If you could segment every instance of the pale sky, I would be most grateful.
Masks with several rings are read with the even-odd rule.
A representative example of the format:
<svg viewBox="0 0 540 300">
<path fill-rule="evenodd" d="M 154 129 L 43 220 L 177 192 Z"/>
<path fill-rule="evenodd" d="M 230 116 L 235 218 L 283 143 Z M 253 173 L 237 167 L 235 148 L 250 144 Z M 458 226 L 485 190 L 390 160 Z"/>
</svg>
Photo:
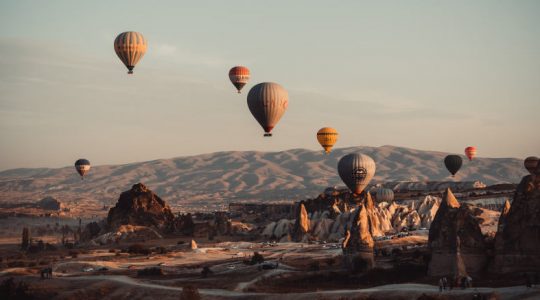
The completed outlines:
<svg viewBox="0 0 540 300">
<path fill-rule="evenodd" d="M 540 1 L 139 1 L 18 1 L 0 1 L 0 170 L 23 167 L 58 167 L 72 165 L 77 158 L 85 157 L 95 165 L 125 163 L 228 150 L 280 151 L 295 148 L 319 149 L 315 136 L 317 129 L 331 125 L 341 133 L 337 147 L 391 145 L 459 153 L 468 145 L 477 145 L 480 157 L 523 157 L 540 153 Z M 289 108 L 270 138 L 263 138 L 263 131 L 247 109 L 246 96 L 250 86 L 263 81 L 275 81 L 289 91 Z M 131 77 L 113 51 L 113 41 L 117 34 L 129 30 L 141 32 L 148 41 L 149 49 Z M 228 69 L 235 65 L 247 65 L 252 71 L 251 81 L 240 96 L 228 80 Z"/>
</svg>

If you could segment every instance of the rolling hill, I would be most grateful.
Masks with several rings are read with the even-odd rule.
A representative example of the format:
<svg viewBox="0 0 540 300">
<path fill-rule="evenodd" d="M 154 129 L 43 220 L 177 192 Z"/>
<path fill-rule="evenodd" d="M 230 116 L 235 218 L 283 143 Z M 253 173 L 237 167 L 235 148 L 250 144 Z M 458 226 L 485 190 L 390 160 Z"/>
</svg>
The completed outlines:
<svg viewBox="0 0 540 300">
<path fill-rule="evenodd" d="M 128 189 L 137 182 L 143 182 L 169 203 L 176 204 L 209 206 L 236 201 L 261 201 L 296 200 L 315 196 L 328 186 L 342 185 L 336 171 L 337 162 L 339 158 L 348 153 L 356 151 L 369 155 L 376 161 L 377 169 L 373 182 L 400 181 L 452 180 L 442 162 L 447 153 L 430 151 L 424 151 L 392 146 L 380 147 L 356 147 L 336 149 L 329 155 L 324 155 L 322 151 L 295 149 L 279 152 L 223 152 L 119 165 L 106 165 L 93 167 L 85 180 L 80 180 L 72 166 L 54 169 L 41 168 L 37 169 L 14 169 L 0 172 L 0 201 L 35 201 L 49 195 L 64 201 L 91 200 L 106 203 L 114 203 L 121 192 Z M 526 173 L 519 158 L 478 158 L 471 162 L 464 158 L 464 165 L 454 180 L 459 181 L 469 181 L 478 180 L 487 184 L 504 183 L 517 183 Z"/>
</svg>

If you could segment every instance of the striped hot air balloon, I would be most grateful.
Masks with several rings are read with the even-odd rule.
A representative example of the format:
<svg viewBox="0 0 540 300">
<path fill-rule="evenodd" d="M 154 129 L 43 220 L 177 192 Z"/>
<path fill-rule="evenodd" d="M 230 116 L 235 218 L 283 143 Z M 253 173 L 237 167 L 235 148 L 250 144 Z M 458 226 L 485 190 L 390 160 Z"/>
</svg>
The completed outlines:
<svg viewBox="0 0 540 300">
<path fill-rule="evenodd" d="M 147 49 L 147 42 L 143 35 L 139 33 L 131 31 L 121 33 L 117 36 L 114 42 L 114 48 L 116 53 L 120 59 L 125 65 L 129 69 L 128 74 L 133 74 L 133 70 L 135 66 L 145 54 Z"/>
<path fill-rule="evenodd" d="M 465 155 L 468 157 L 469 161 L 472 161 L 474 157 L 476 157 L 477 152 L 477 148 L 473 146 L 470 146 L 465 148 Z"/>
<path fill-rule="evenodd" d="M 271 132 L 285 112 L 288 106 L 288 93 L 283 87 L 276 83 L 268 82 L 260 83 L 251 88 L 247 97 L 247 103 L 250 111 L 254 117 L 259 123 L 265 132 L 264 136 L 267 137 L 272 136 Z"/>
<path fill-rule="evenodd" d="M 334 146 L 338 139 L 339 134 L 338 133 L 334 128 L 326 127 L 320 129 L 317 133 L 317 139 L 318 141 L 324 149 L 327 154 L 331 152 L 332 147 Z"/>
<path fill-rule="evenodd" d="M 369 183 L 375 174 L 376 166 L 372 158 L 366 155 L 358 153 L 351 153 L 341 158 L 338 163 L 338 174 L 342 180 L 352 192 L 358 195 L 362 192 Z"/>
<path fill-rule="evenodd" d="M 239 93 L 240 93 L 242 88 L 246 85 L 250 78 L 250 72 L 248 68 L 243 66 L 236 66 L 232 68 L 231 68 L 229 72 L 229 78 L 232 83 L 236 88 L 238 92 Z"/>
<path fill-rule="evenodd" d="M 80 174 L 82 180 L 85 174 L 89 171 L 91 167 L 90 162 L 86 159 L 78 159 L 75 163 L 75 167 L 77 172 Z"/>
<path fill-rule="evenodd" d="M 540 166 L 540 158 L 533 156 L 529 156 L 531 157 L 527 157 L 524 161 L 524 165 L 527 170 L 530 174 L 534 174 L 537 167 Z"/>
<path fill-rule="evenodd" d="M 377 202 L 386 202 L 391 203 L 394 199 L 394 193 L 392 189 L 386 188 L 379 188 L 376 193 L 376 198 Z"/>
</svg>

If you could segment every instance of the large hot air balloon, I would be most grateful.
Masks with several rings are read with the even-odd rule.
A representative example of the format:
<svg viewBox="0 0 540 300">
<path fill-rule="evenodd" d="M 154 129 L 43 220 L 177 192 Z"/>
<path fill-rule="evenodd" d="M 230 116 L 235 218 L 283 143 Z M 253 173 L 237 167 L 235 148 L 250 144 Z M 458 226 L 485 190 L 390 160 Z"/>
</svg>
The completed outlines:
<svg viewBox="0 0 540 300">
<path fill-rule="evenodd" d="M 473 158 L 476 157 L 477 150 L 476 147 L 472 146 L 470 146 L 465 148 L 465 155 L 468 157 L 469 161 L 472 161 Z"/>
<path fill-rule="evenodd" d="M 77 171 L 80 175 L 82 180 L 85 174 L 89 171 L 91 167 L 90 162 L 86 159 L 78 159 L 75 163 L 75 167 Z"/>
<path fill-rule="evenodd" d="M 524 165 L 530 174 L 534 174 L 534 173 L 536 169 L 539 164 L 540 158 L 533 156 L 529 156 L 531 157 L 527 157 L 524 161 Z"/>
<path fill-rule="evenodd" d="M 366 155 L 358 153 L 351 153 L 341 158 L 338 163 L 338 172 L 341 179 L 354 194 L 359 194 L 363 191 L 375 174 L 376 166 L 372 158 Z"/>
<path fill-rule="evenodd" d="M 334 128 L 326 127 L 322 127 L 317 133 L 317 139 L 320 144 L 324 149 L 327 154 L 331 151 L 332 147 L 334 146 L 338 139 L 339 134 L 338 133 Z"/>
<path fill-rule="evenodd" d="M 240 93 L 242 88 L 246 85 L 250 78 L 250 72 L 248 68 L 243 66 L 236 66 L 232 68 L 231 68 L 229 72 L 229 78 L 234 86 L 235 86 L 238 92 L 239 93 Z"/>
<path fill-rule="evenodd" d="M 445 157 L 444 162 L 445 165 L 447 169 L 452 175 L 453 176 L 458 172 L 462 165 L 462 159 L 460 156 L 456 155 L 449 155 Z"/>
<path fill-rule="evenodd" d="M 264 136 L 272 136 L 271 132 L 283 115 L 288 106 L 288 94 L 286 90 L 277 83 L 267 82 L 260 83 L 251 88 L 247 97 L 247 102 L 249 109 L 252 114 L 262 127 L 265 132 Z"/>
<path fill-rule="evenodd" d="M 121 33 L 117 36 L 114 42 L 114 48 L 116 53 L 120 59 L 125 65 L 129 69 L 128 74 L 133 74 L 133 70 L 135 66 L 143 56 L 147 49 L 147 42 L 143 35 L 139 33 L 131 31 Z"/>
<path fill-rule="evenodd" d="M 386 188 L 379 188 L 376 193 L 376 198 L 377 202 L 386 202 L 391 203 L 394 199 L 394 193 L 392 189 Z"/>
</svg>

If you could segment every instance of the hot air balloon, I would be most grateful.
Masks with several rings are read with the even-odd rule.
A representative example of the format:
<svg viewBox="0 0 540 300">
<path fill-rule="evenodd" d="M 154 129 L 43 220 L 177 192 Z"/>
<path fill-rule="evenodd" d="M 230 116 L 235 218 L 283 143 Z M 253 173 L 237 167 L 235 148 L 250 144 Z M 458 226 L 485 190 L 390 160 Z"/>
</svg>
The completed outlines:
<svg viewBox="0 0 540 300">
<path fill-rule="evenodd" d="M 527 157 L 524 161 L 524 165 L 530 174 L 534 174 L 534 173 L 536 169 L 539 164 L 540 158 L 533 156 L 529 156 L 531 157 Z"/>
<path fill-rule="evenodd" d="M 445 165 L 448 171 L 454 176 L 462 166 L 462 159 L 460 156 L 456 155 L 449 155 L 445 157 L 444 162 Z"/>
<path fill-rule="evenodd" d="M 465 155 L 468 157 L 469 161 L 472 161 L 474 157 L 476 157 L 477 150 L 476 147 L 472 146 L 468 146 L 470 147 L 465 148 Z"/>
<path fill-rule="evenodd" d="M 339 134 L 338 133 L 334 128 L 326 127 L 322 127 L 317 133 L 317 139 L 320 144 L 324 149 L 326 154 L 330 153 L 331 150 L 335 143 L 337 142 Z"/>
<path fill-rule="evenodd" d="M 267 82 L 260 83 L 251 88 L 247 97 L 247 102 L 249 109 L 252 114 L 262 127 L 265 132 L 264 136 L 272 136 L 271 132 L 283 115 L 288 106 L 288 94 L 286 90 L 277 83 Z"/>
<path fill-rule="evenodd" d="M 89 171 L 91 167 L 90 162 L 86 159 L 78 159 L 75 163 L 75 167 L 77 171 L 80 175 L 82 180 L 85 174 Z"/>
<path fill-rule="evenodd" d="M 351 153 L 341 158 L 338 163 L 338 172 L 341 179 L 353 193 L 360 194 L 364 190 L 375 174 L 376 166 L 372 158 L 366 155 L 358 153 Z"/>
<path fill-rule="evenodd" d="M 394 199 L 394 193 L 392 189 L 386 188 L 379 188 L 376 193 L 376 198 L 377 202 L 386 202 L 391 203 Z"/>
<path fill-rule="evenodd" d="M 146 52 L 147 48 L 147 42 L 143 35 L 139 33 L 131 31 L 121 33 L 117 36 L 114 42 L 114 48 L 116 53 L 120 59 L 125 65 L 129 69 L 128 74 L 133 74 L 133 69 Z"/>
<path fill-rule="evenodd" d="M 248 68 L 243 66 L 236 66 L 232 68 L 231 68 L 229 72 L 229 78 L 232 83 L 236 88 L 238 92 L 239 93 L 240 93 L 242 88 L 246 85 L 250 78 L 250 72 Z"/>
</svg>

